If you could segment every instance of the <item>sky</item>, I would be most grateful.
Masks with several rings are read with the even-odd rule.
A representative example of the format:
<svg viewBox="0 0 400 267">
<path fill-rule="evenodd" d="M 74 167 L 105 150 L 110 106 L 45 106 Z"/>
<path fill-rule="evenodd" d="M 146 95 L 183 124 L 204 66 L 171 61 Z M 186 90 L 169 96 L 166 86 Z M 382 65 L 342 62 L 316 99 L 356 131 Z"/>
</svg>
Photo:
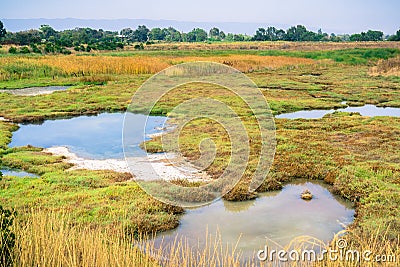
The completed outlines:
<svg viewBox="0 0 400 267">
<path fill-rule="evenodd" d="M 199 1 L 181 0 L 142 0 L 138 1 L 122 0 L 69 0 L 65 1 L 47 0 L 1 0 L 0 7 L 0 19 L 23 18 L 70 18 L 93 19 L 149 19 L 160 20 L 160 19 L 197 22 L 237 22 L 258 23 L 264 27 L 271 25 L 293 25 L 302 24 L 311 29 L 325 29 L 338 33 L 351 33 L 363 31 L 370 29 L 381 30 L 388 34 L 395 33 L 400 27 L 400 0 L 394 0 L 262 0 L 203 0 Z"/>
</svg>

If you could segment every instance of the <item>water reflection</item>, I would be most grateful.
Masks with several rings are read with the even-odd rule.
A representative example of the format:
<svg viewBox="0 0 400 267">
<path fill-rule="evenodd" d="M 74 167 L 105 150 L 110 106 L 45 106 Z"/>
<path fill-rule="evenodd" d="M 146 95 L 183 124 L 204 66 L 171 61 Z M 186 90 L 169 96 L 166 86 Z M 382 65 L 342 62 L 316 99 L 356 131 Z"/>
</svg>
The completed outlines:
<svg viewBox="0 0 400 267">
<path fill-rule="evenodd" d="M 400 117 L 400 108 L 384 107 L 379 107 L 372 105 L 366 105 L 359 107 L 348 107 L 340 109 L 334 110 L 335 109 L 327 110 L 306 110 L 289 113 L 282 114 L 275 116 L 276 118 L 297 119 L 301 118 L 306 119 L 317 119 L 321 118 L 326 115 L 332 113 L 336 111 L 343 112 L 355 112 L 359 113 L 363 116 L 371 116 L 369 117 L 378 116 L 385 116 Z"/>
<path fill-rule="evenodd" d="M 17 169 L 4 167 L 0 167 L 0 172 L 1 172 L 3 176 L 10 176 L 23 177 L 27 177 L 38 178 L 39 176 L 35 174 L 30 173 Z"/>
<path fill-rule="evenodd" d="M 40 124 L 25 124 L 20 125 L 20 129 L 13 133 L 12 141 L 9 146 L 14 147 L 30 145 L 37 147 L 49 148 L 55 146 L 64 146 L 68 147 L 69 151 L 76 154 L 80 157 L 90 159 L 124 159 L 122 147 L 122 132 L 124 113 L 104 113 L 96 116 L 83 116 L 71 118 L 52 120 L 47 120 Z M 133 150 L 143 154 L 145 152 L 138 146 L 144 139 L 143 127 L 147 119 L 146 130 L 147 135 L 161 132 L 167 117 L 149 116 L 138 114 L 130 115 L 130 125 L 135 126 L 130 129 L 131 139 L 129 143 L 135 146 Z"/>
<path fill-rule="evenodd" d="M 251 201 L 237 202 L 218 201 L 206 207 L 189 210 L 182 216 L 180 225 L 177 229 L 160 234 L 155 241 L 158 245 L 163 238 L 164 243 L 173 242 L 176 236 L 185 238 L 194 246 L 201 245 L 207 233 L 220 233 L 224 243 L 235 244 L 240 236 L 238 247 L 246 257 L 252 256 L 255 251 L 261 249 L 269 238 L 283 246 L 289 243 L 293 238 L 303 235 L 309 235 L 327 242 L 333 238 L 334 234 L 338 232 L 353 221 L 354 211 L 351 203 L 332 195 L 324 183 L 316 182 L 299 181 L 285 186 L 281 191 L 262 193 L 259 198 Z M 315 197 L 310 201 L 305 201 L 300 198 L 301 192 L 306 188 L 310 190 Z"/>
<path fill-rule="evenodd" d="M 14 89 L 0 90 L 0 93 L 7 93 L 15 95 L 26 96 L 30 96 L 41 95 L 50 94 L 56 91 L 62 91 L 66 90 L 70 87 L 68 86 L 49 86 L 45 87 L 34 87 L 18 89 Z"/>
</svg>

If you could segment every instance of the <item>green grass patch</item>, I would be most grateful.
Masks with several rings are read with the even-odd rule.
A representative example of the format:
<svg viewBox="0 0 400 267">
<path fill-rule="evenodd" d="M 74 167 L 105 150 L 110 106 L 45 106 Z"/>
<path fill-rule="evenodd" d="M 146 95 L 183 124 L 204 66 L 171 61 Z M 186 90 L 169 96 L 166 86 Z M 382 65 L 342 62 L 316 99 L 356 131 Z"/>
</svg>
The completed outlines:
<svg viewBox="0 0 400 267">
<path fill-rule="evenodd" d="M 371 61 L 375 61 L 379 59 L 386 59 L 394 57 L 400 54 L 400 50 L 392 48 L 357 48 L 353 49 L 336 50 L 320 51 L 287 51 L 275 50 L 263 51 L 259 53 L 259 55 L 272 56 L 286 56 L 301 57 L 313 59 L 318 60 L 326 59 L 330 59 L 336 62 L 348 64 L 353 65 L 357 65 L 366 64 Z"/>
</svg>

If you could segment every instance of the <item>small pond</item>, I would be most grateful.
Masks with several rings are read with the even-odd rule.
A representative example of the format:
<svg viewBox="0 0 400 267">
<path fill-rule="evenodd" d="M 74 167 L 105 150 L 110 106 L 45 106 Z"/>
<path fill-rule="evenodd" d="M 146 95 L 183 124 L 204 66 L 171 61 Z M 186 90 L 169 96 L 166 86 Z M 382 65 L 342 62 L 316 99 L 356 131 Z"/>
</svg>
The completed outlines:
<svg viewBox="0 0 400 267">
<path fill-rule="evenodd" d="M 221 200 L 205 207 L 189 210 L 181 217 L 179 228 L 159 234 L 155 241 L 157 247 L 161 242 L 168 243 L 173 242 L 176 236 L 185 238 L 191 246 L 196 247 L 204 241 L 207 233 L 215 236 L 218 230 L 224 243 L 236 244 L 240 236 L 238 247 L 246 258 L 250 257 L 265 245 L 267 238 L 283 246 L 287 245 L 293 238 L 303 235 L 311 236 L 327 242 L 333 238 L 334 234 L 338 232 L 354 220 L 354 211 L 352 203 L 344 200 L 331 194 L 326 184 L 318 181 L 309 182 L 300 180 L 284 186 L 282 190 L 264 193 L 260 194 L 259 198 L 251 201 L 233 202 Z M 315 197 L 309 201 L 303 200 L 299 197 L 305 189 L 309 189 Z"/>
<path fill-rule="evenodd" d="M 8 89 L 0 90 L 0 93 L 9 93 L 14 95 L 27 96 L 32 96 L 39 95 L 50 94 L 56 91 L 61 91 L 66 90 L 70 87 L 68 86 L 49 86 L 45 87 L 33 87 L 18 89 Z"/>
<path fill-rule="evenodd" d="M 24 124 L 20 125 L 20 129 L 13 133 L 12 141 L 9 146 L 14 147 L 30 145 L 38 147 L 48 148 L 55 146 L 63 146 L 68 147 L 69 151 L 76 154 L 80 157 L 90 159 L 124 159 L 122 147 L 122 130 L 124 118 L 124 113 L 104 113 L 96 116 L 82 116 L 73 118 L 53 120 L 47 120 L 41 124 Z M 147 118 L 146 130 L 146 134 L 153 134 L 161 132 L 167 117 L 151 116 L 147 116 L 139 114 L 130 114 L 128 123 L 132 126 L 137 125 L 137 128 L 131 127 L 130 134 L 131 132 L 129 143 L 135 146 L 132 150 L 136 150 L 138 154 L 144 153 L 139 144 L 143 142 L 143 127 Z"/>
<path fill-rule="evenodd" d="M 369 117 L 378 116 L 385 116 L 400 117 L 400 108 L 382 107 L 377 107 L 373 105 L 365 105 L 358 107 L 348 107 L 339 109 L 323 110 L 306 110 L 289 113 L 282 114 L 275 116 L 276 118 L 295 119 L 303 118 L 304 119 L 317 119 L 321 118 L 326 115 L 332 113 L 336 111 L 345 112 L 357 112 L 364 116 L 371 116 Z"/>
<path fill-rule="evenodd" d="M 30 173 L 17 169 L 9 168 L 0 166 L 0 172 L 1 172 L 3 176 L 10 176 L 23 177 L 27 177 L 38 178 L 39 176 L 35 174 Z"/>
</svg>

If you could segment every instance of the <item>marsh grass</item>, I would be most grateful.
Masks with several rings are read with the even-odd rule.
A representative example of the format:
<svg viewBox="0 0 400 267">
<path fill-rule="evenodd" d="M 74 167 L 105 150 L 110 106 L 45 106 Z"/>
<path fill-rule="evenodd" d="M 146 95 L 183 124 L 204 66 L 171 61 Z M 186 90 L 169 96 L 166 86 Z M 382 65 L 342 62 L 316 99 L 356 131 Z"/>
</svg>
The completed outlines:
<svg viewBox="0 0 400 267">
<path fill-rule="evenodd" d="M 311 262 L 307 261 L 291 262 L 279 262 L 276 256 L 272 261 L 260 262 L 256 257 L 256 250 L 252 257 L 245 257 L 237 247 L 240 240 L 239 235 L 236 243 L 229 244 L 223 242 L 223 238 L 219 232 L 213 233 L 206 231 L 202 246 L 189 243 L 186 238 L 176 236 L 174 240 L 168 243 L 163 241 L 157 244 L 146 236 L 133 237 L 127 236 L 123 227 L 117 226 L 109 228 L 96 228 L 74 224 L 72 218 L 66 213 L 49 213 L 36 209 L 32 209 L 25 214 L 24 219 L 15 220 L 12 230 L 16 235 L 16 243 L 12 260 L 12 266 L 86 266 L 90 267 L 99 266 L 163 266 L 167 267 L 190 266 L 310 266 L 375 266 L 376 262 L 357 262 L 333 260 L 326 256 L 323 261 Z M 400 248 L 399 244 L 386 243 L 377 235 L 354 234 L 352 230 L 337 233 L 331 242 L 327 243 L 308 236 L 301 236 L 294 239 L 284 247 L 278 247 L 287 251 L 293 250 L 314 249 L 318 252 L 324 249 L 339 250 L 336 243 L 340 239 L 345 239 L 348 245 L 346 249 L 356 249 L 362 252 L 369 250 L 373 252 L 372 256 L 379 255 L 390 255 L 399 256 Z M 379 266 L 397 266 L 395 261 L 381 263 Z M 272 248 L 277 247 L 276 243 L 266 240 L 265 244 Z"/>
<path fill-rule="evenodd" d="M 105 56 L 70 55 L 66 56 L 59 55 L 57 56 L 30 56 L 0 57 L 0 81 L 8 81 L 48 77 L 54 79 L 61 77 L 82 77 L 94 75 L 124 75 L 153 74 L 173 65 L 186 62 L 199 61 L 211 61 L 229 65 L 245 72 L 253 71 L 268 68 L 277 68 L 286 65 L 311 64 L 316 63 L 311 59 L 287 57 L 282 55 L 276 56 L 240 55 L 215 56 L 206 58 L 199 56 L 183 56 L 179 57 L 167 56 L 160 56 L 156 57 L 141 55 L 127 57 Z"/>
<path fill-rule="evenodd" d="M 20 221 L 14 225 L 14 231 L 16 234 L 16 241 L 15 254 L 12 266 L 111 266 L 157 266 L 151 258 L 140 252 L 140 250 L 134 247 L 132 242 L 125 238 L 122 228 L 107 230 L 74 225 L 70 217 L 66 214 L 48 213 L 39 210 L 37 211 L 28 211 L 27 216 L 24 220 Z"/>
<path fill-rule="evenodd" d="M 369 73 L 374 76 L 380 76 L 378 75 L 387 76 L 400 76 L 400 57 L 398 56 L 399 57 L 392 58 L 385 60 L 380 60 L 377 64 L 377 65 L 371 68 Z"/>
<path fill-rule="evenodd" d="M 223 245 L 220 239 L 207 235 L 207 244 L 205 248 L 197 250 L 191 247 L 182 239 L 176 239 L 174 243 L 162 248 L 156 247 L 153 241 L 149 241 L 146 237 L 133 238 L 127 236 L 123 227 L 116 227 L 108 229 L 98 229 L 84 226 L 74 225 L 73 221 L 66 213 L 46 213 L 39 210 L 31 210 L 24 220 L 17 221 L 13 226 L 13 230 L 16 234 L 16 243 L 13 262 L 13 266 L 100 266 L 210 266 L 239 266 L 239 261 L 234 248 L 228 245 Z"/>
</svg>

